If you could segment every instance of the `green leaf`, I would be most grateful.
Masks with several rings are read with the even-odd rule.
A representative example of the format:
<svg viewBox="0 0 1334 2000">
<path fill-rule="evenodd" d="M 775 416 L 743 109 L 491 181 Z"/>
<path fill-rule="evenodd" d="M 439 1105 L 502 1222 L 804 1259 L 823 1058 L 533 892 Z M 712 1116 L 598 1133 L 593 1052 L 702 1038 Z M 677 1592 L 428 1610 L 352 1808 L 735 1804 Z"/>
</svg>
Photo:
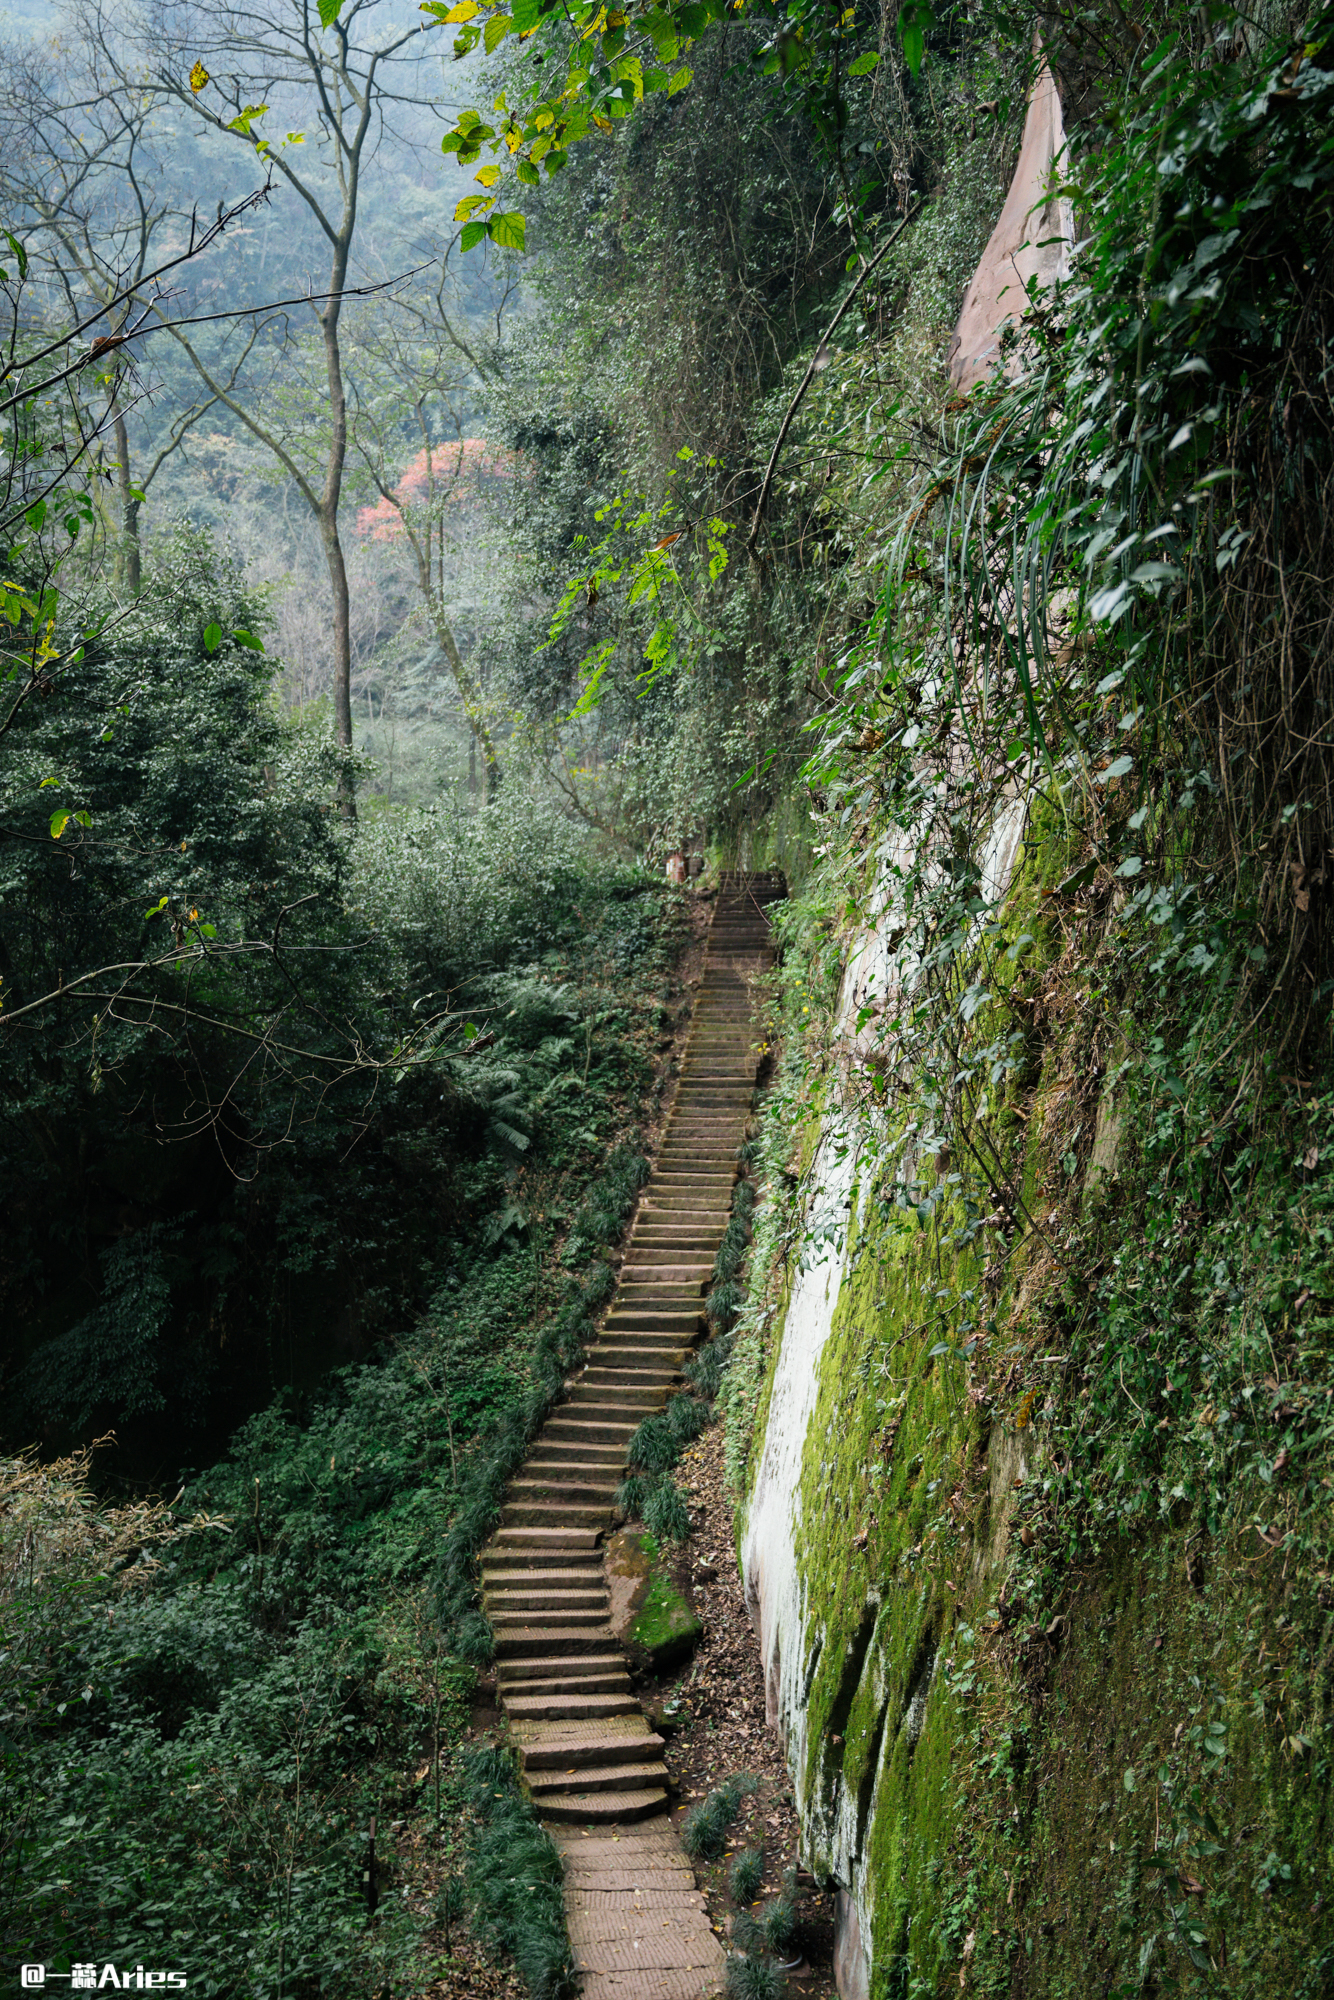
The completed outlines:
<svg viewBox="0 0 1334 2000">
<path fill-rule="evenodd" d="M 511 211 L 497 214 L 490 219 L 487 228 L 492 240 L 498 247 L 517 251 L 521 253 L 525 251 L 525 218 L 521 212 Z"/>
<path fill-rule="evenodd" d="M 540 174 L 538 170 L 530 161 L 520 159 L 517 163 L 516 171 L 519 182 L 525 185 L 540 185 Z"/>
<path fill-rule="evenodd" d="M 11 233 L 6 231 L 4 240 L 18 262 L 20 279 L 26 279 L 28 264 L 27 252 L 21 242 Z"/>
<path fill-rule="evenodd" d="M 266 651 L 261 640 L 249 631 L 238 629 L 233 632 L 232 636 L 235 642 L 246 648 L 262 654 Z"/>
<path fill-rule="evenodd" d="M 59 840 L 69 823 L 72 816 L 69 811 L 58 811 L 52 814 L 50 821 L 50 834 L 53 839 Z"/>
<path fill-rule="evenodd" d="M 857 58 L 848 68 L 848 77 L 858 77 L 870 74 L 878 66 L 879 57 L 877 52 L 870 51 Z"/>
<path fill-rule="evenodd" d="M 671 77 L 667 87 L 669 96 L 677 94 L 688 86 L 692 79 L 692 70 L 687 66 L 682 66 Z"/>
<path fill-rule="evenodd" d="M 203 642 L 206 650 L 210 655 L 216 652 L 222 641 L 223 633 L 220 624 L 214 622 L 205 627 L 203 634 Z"/>
<path fill-rule="evenodd" d="M 544 13 L 539 0 L 514 0 L 512 15 L 514 32 L 522 35 L 529 33 L 539 25 Z"/>
<path fill-rule="evenodd" d="M 510 32 L 514 24 L 511 16 L 501 14 L 492 16 L 487 22 L 483 38 L 485 50 L 489 55 L 501 43 Z"/>
<path fill-rule="evenodd" d="M 906 61 L 911 72 L 915 77 L 920 70 L 925 54 L 925 32 L 934 25 L 934 16 L 931 6 L 922 0 L 905 0 L 899 11 L 899 25 Z"/>
<path fill-rule="evenodd" d="M 45 500 L 39 500 L 27 509 L 25 519 L 29 528 L 35 533 L 40 532 L 46 518 L 47 506 Z"/>
<path fill-rule="evenodd" d="M 460 241 L 461 250 L 465 253 L 470 251 L 487 237 L 487 225 L 484 221 L 474 220 L 468 222 L 463 228 Z"/>
<path fill-rule="evenodd" d="M 328 30 L 338 18 L 341 8 L 342 0 L 318 0 L 318 10 L 321 27 Z"/>
<path fill-rule="evenodd" d="M 1131 1793 L 1135 1790 L 1136 1780 L 1133 1768 L 1127 1767 L 1123 1774 L 1123 1785 L 1126 1792 Z"/>
<path fill-rule="evenodd" d="M 158 904 L 144 913 L 145 922 L 159 915 L 167 907 L 169 899 L 164 893 Z"/>
</svg>

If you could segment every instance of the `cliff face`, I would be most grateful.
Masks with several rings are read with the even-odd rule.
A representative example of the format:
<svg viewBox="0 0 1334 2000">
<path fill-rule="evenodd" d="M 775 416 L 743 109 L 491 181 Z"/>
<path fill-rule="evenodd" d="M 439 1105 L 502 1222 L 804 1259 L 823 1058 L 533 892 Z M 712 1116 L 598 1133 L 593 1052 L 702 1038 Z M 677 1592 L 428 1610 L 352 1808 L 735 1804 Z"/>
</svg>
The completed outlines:
<svg viewBox="0 0 1334 2000">
<path fill-rule="evenodd" d="M 751 1304 L 765 1363 L 741 1518 L 741 1559 L 766 1667 L 769 1720 L 786 1743 L 811 1869 L 837 1887 L 839 1991 L 851 2000 L 975 1991 L 1085 2000 L 1090 1993 L 1207 1992 L 1326 1994 L 1334 1965 L 1326 1907 L 1330 1831 L 1323 1730 L 1334 1635 L 1327 1581 L 1295 1559 L 1272 1522 L 1213 1518 L 1169 1478 L 1161 1506 L 1123 1519 L 1114 1479 L 1092 1518 L 1070 1480 L 1082 1402 L 1070 1278 L 1093 1239 L 1106 1259 L 1144 1221 L 1145 1182 L 1117 1160 L 1135 1152 L 1135 1085 L 1119 1072 L 1116 1025 L 1091 1013 L 1058 948 L 1062 919 L 1050 913 L 1065 851 L 1011 803 L 990 838 L 1009 940 L 1040 927 L 1030 984 L 1047 997 L 1047 1019 L 1005 1123 L 1004 1177 L 1033 1227 L 994 1211 L 971 1234 L 946 1156 L 920 1157 L 924 1121 L 907 1112 L 871 1133 L 850 1107 L 859 1067 L 854 1027 L 871 993 L 891 1001 L 885 940 L 896 928 L 882 866 L 867 897 L 876 925 L 845 941 L 836 1056 L 806 1093 L 811 1113 L 794 1157 L 788 1102 L 774 1111 L 768 1147 L 797 1171 L 774 1179 L 761 1236 L 764 1292 Z M 1260 1197 L 1260 1228 L 1283 1234 L 1283 1197 Z M 1176 1423 L 1125 1405 L 1128 1426 Z M 907 1179 L 937 1196 L 904 1206 Z"/>
</svg>

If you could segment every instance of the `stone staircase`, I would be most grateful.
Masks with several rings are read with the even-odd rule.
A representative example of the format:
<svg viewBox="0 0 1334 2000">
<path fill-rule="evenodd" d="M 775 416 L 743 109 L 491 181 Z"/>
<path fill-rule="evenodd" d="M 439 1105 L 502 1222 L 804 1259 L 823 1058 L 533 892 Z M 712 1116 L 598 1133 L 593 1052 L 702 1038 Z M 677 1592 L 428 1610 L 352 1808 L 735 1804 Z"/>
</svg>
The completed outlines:
<svg viewBox="0 0 1334 2000">
<path fill-rule="evenodd" d="M 612 1632 L 600 1549 L 630 1438 L 643 1417 L 666 1403 L 690 1350 L 706 1331 L 702 1303 L 730 1210 L 738 1150 L 752 1108 L 758 1063 L 747 980 L 773 960 L 765 907 L 785 893 L 779 876 L 727 873 L 719 886 L 679 1082 L 652 1174 L 642 1193 L 609 1317 L 586 1365 L 548 1420 L 506 1494 L 499 1530 L 482 1556 L 483 1604 L 495 1633 L 499 1692 L 534 1803 L 567 1849 L 567 1900 L 572 1943 L 585 1972 L 584 2000 L 640 1995 L 691 2000 L 716 1982 L 723 1961 L 683 1852 L 667 1824 L 633 1836 L 619 1831 L 664 1814 L 669 1803 L 662 1742 L 644 1716 Z"/>
</svg>

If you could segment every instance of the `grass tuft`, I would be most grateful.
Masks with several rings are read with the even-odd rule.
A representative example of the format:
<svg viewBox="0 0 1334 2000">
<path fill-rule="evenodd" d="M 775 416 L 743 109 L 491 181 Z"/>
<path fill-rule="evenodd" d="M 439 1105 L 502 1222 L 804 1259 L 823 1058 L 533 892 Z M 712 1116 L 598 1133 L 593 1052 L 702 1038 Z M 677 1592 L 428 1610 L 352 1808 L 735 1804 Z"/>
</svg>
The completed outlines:
<svg viewBox="0 0 1334 2000">
<path fill-rule="evenodd" d="M 729 1872 L 729 1892 L 734 1903 L 739 1906 L 748 1905 L 754 1902 L 759 1894 L 763 1878 L 763 1854 L 761 1850 L 746 1850 L 736 1856 Z"/>
<path fill-rule="evenodd" d="M 746 1774 L 739 1774 L 718 1787 L 687 1815 L 682 1827 L 681 1840 L 686 1852 L 694 1858 L 713 1860 L 720 1858 L 725 1849 L 727 1833 L 737 1816 L 742 1796 L 755 1790 L 757 1782 Z"/>
<path fill-rule="evenodd" d="M 683 1543 L 690 1533 L 690 1521 L 685 1499 L 672 1481 L 665 1480 L 654 1486 L 643 1503 L 642 1516 L 645 1527 L 662 1542 Z"/>
<path fill-rule="evenodd" d="M 563 1896 L 563 1865 L 558 1851 L 518 1786 L 512 1755 L 490 1746 L 473 1752 L 462 1761 L 465 1793 L 479 1819 L 467 1852 L 465 1883 L 473 1927 L 479 1936 L 510 1955 L 532 2000 L 572 2000 L 578 1986 L 565 1928 Z"/>
<path fill-rule="evenodd" d="M 734 1952 L 728 1957 L 726 1971 L 726 1993 L 729 2000 L 780 2000 L 787 1989 L 787 1982 L 779 1971 L 771 1962 L 759 1957 Z"/>
</svg>

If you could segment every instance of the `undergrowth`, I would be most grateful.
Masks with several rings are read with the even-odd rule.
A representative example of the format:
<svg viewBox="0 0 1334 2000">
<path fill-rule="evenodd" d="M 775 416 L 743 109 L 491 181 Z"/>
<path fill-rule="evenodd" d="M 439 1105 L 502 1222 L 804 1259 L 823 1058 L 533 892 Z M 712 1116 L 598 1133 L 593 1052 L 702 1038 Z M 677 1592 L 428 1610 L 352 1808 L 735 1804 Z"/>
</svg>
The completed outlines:
<svg viewBox="0 0 1334 2000">
<path fill-rule="evenodd" d="M 519 1784 L 513 1754 L 504 1749 L 486 1748 L 470 1751 L 461 1763 L 465 1795 L 476 1817 L 466 1854 L 465 1883 L 473 1929 L 513 1960 L 531 2000 L 571 2000 L 579 1986 L 566 1935 L 563 1892 L 563 1865 L 557 1848 Z"/>
</svg>

